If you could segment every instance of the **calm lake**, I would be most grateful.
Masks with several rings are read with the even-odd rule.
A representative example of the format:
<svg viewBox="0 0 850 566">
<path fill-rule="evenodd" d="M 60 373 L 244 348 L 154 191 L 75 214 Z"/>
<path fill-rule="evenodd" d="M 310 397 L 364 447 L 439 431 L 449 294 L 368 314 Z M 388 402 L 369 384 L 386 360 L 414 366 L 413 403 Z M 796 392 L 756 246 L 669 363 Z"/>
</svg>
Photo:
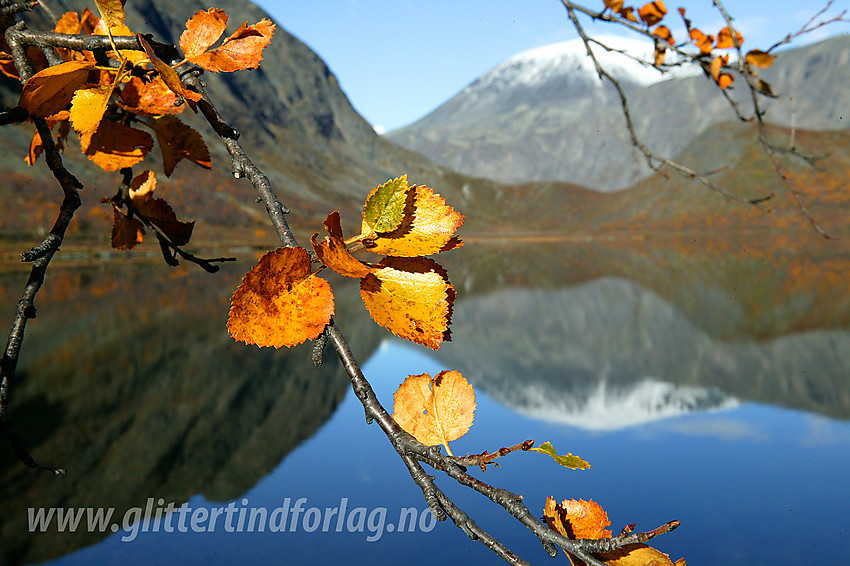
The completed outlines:
<svg viewBox="0 0 850 566">
<path fill-rule="evenodd" d="M 451 341 L 435 352 L 397 340 L 370 320 L 354 282 L 334 280 L 336 319 L 384 405 L 392 412 L 393 392 L 407 375 L 456 368 L 474 385 L 478 405 L 472 430 L 451 445 L 455 454 L 478 453 L 534 438 L 590 461 L 591 470 L 571 471 L 534 452 L 509 454 L 485 472 L 469 470 L 486 482 L 523 494 L 529 509 L 542 515 L 545 499 L 593 499 L 605 508 L 615 533 L 631 522 L 644 531 L 678 518 L 682 527 L 653 541 L 657 548 L 694 566 L 724 564 L 850 564 L 850 249 L 845 242 L 743 234 L 723 240 L 664 238 L 594 244 L 570 242 L 472 243 L 436 259 L 446 267 L 457 291 Z M 451 524 L 434 522 L 419 491 L 376 424 L 370 427 L 331 348 L 319 370 L 310 363 L 310 345 L 279 351 L 239 345 L 228 337 L 225 325 L 230 295 L 255 257 L 246 254 L 213 276 L 191 265 L 171 269 L 157 262 L 127 258 L 99 266 L 53 266 L 37 303 L 39 317 L 31 321 L 10 400 L 14 422 L 36 458 L 69 470 L 61 477 L 30 471 L 17 461 L 4 438 L 0 445 L 0 564 L 230 564 L 234 563 L 385 564 L 503 563 Z M 489 501 L 438 476 L 438 484 L 481 526 L 533 564 L 553 563 L 530 532 Z M 7 266 L 0 273 L 0 321 L 10 321 L 27 274 Z M 68 511 L 112 512 L 98 533 L 84 514 L 72 533 Z M 43 532 L 29 523 L 53 515 Z"/>
</svg>

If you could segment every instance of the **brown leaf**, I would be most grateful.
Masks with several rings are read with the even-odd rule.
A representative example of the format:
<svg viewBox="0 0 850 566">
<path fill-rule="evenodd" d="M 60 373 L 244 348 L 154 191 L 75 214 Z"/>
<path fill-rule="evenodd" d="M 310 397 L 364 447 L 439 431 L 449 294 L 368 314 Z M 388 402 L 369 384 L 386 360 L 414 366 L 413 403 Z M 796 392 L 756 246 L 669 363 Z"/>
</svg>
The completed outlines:
<svg viewBox="0 0 850 566">
<path fill-rule="evenodd" d="M 755 49 L 748 52 L 745 57 L 746 64 L 754 67 L 765 68 L 770 67 L 773 63 L 775 57 L 769 53 Z"/>
<path fill-rule="evenodd" d="M 164 199 L 152 197 L 157 185 L 154 171 L 146 170 L 135 177 L 131 182 L 129 189 L 129 196 L 133 205 L 142 217 L 159 228 L 175 246 L 181 246 L 187 244 L 190 240 L 195 222 L 186 222 L 178 220 L 171 206 Z"/>
<path fill-rule="evenodd" d="M 293 346 L 318 336 L 324 329 L 334 311 L 334 300 L 330 286 L 325 280 L 310 273 L 310 257 L 303 248 L 280 248 L 264 255 L 256 266 L 246 273 L 241 284 L 233 294 L 227 327 L 231 336 L 236 340 L 260 346 Z"/>
<path fill-rule="evenodd" d="M 124 214 L 115 207 L 113 207 L 114 219 L 111 241 L 112 248 L 128 250 L 131 249 L 143 241 L 144 235 L 144 226 L 138 219 L 129 217 Z"/>
<path fill-rule="evenodd" d="M 321 243 L 317 242 L 318 233 L 314 233 L 311 239 L 312 246 L 319 259 L 324 265 L 343 276 L 355 278 L 363 278 L 371 272 L 372 268 L 354 257 L 348 250 L 344 241 L 340 221 L 340 215 L 338 211 L 333 211 L 326 219 L 324 223 L 329 235 Z"/>
<path fill-rule="evenodd" d="M 240 70 L 257 68 L 262 58 L 262 51 L 270 42 L 276 25 L 266 18 L 256 24 L 248 26 L 246 22 L 235 32 L 223 41 L 219 47 L 211 51 L 207 51 L 189 59 L 196 64 L 211 72 L 230 72 Z"/>
<path fill-rule="evenodd" d="M 396 335 L 436 350 L 443 341 L 450 339 L 449 327 L 455 294 L 444 269 L 428 258 L 404 258 L 390 257 L 384 259 L 367 275 L 361 281 L 361 296 L 373 319 Z"/>
<path fill-rule="evenodd" d="M 37 73 L 28 79 L 24 85 L 19 102 L 20 106 L 24 108 L 33 116 L 47 117 L 57 113 L 69 105 L 77 89 L 86 82 L 89 71 L 93 69 L 95 65 L 87 61 L 69 61 L 49 67 Z"/>
<path fill-rule="evenodd" d="M 473 423 L 476 406 L 474 391 L 472 387 L 459 371 L 443 370 L 432 379 L 428 373 L 408 376 L 394 394 L 394 419 L 401 428 L 413 436 L 420 442 L 427 445 L 444 445 L 449 455 L 453 455 L 447 442 L 460 438 L 467 432 Z"/>
<path fill-rule="evenodd" d="M 228 17 L 224 11 L 216 8 L 211 8 L 206 11 L 198 11 L 186 24 L 186 29 L 180 37 L 179 44 L 186 58 L 190 59 L 203 53 L 219 39 L 225 30 Z"/>
<path fill-rule="evenodd" d="M 184 158 L 206 169 L 211 169 L 211 160 L 209 151 L 201 135 L 194 129 L 183 122 L 175 116 L 162 116 L 152 120 L 153 125 L 163 158 L 163 166 L 166 176 L 171 176 L 178 162 Z"/>
<path fill-rule="evenodd" d="M 153 146 L 153 138 L 146 132 L 105 119 L 100 124 L 94 134 L 81 136 L 80 140 L 83 153 L 92 161 L 106 171 L 116 171 L 125 167 L 130 167 L 142 161 Z"/>
</svg>

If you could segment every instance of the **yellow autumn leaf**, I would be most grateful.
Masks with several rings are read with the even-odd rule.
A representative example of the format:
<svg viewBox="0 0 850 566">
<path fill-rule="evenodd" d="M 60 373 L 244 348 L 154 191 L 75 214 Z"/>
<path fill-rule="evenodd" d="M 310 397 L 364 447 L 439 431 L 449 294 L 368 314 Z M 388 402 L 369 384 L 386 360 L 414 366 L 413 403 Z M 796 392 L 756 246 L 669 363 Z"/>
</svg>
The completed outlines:
<svg viewBox="0 0 850 566">
<path fill-rule="evenodd" d="M 373 319 L 396 335 L 436 350 L 443 341 L 450 339 L 449 325 L 455 293 L 445 271 L 439 264 L 427 258 L 403 258 L 389 257 L 382 260 L 361 281 L 361 296 Z"/>
<path fill-rule="evenodd" d="M 106 85 L 100 85 L 76 90 L 71 102 L 70 118 L 75 131 L 81 135 L 92 135 L 99 125 L 106 111 L 113 87 Z"/>
<path fill-rule="evenodd" d="M 447 443 L 457 439 L 466 433 L 473 423 L 476 406 L 474 391 L 472 387 L 459 371 L 443 370 L 432 379 L 429 373 L 408 376 L 395 392 L 393 418 L 404 430 L 426 445 L 443 445 L 449 455 L 453 455 Z"/>
<path fill-rule="evenodd" d="M 109 28 L 112 28 L 123 24 L 125 18 L 124 5 L 127 0 L 94 0 L 103 20 Z"/>
<path fill-rule="evenodd" d="M 406 210 L 399 226 L 388 233 L 382 233 L 363 239 L 364 245 L 372 252 L 384 255 L 404 257 L 411 257 L 435 254 L 453 247 L 457 247 L 462 244 L 455 236 L 456 232 L 465 221 L 465 217 L 450 206 L 445 204 L 445 199 L 434 193 L 432 188 L 421 186 L 415 186 L 412 207 Z M 367 235 L 364 229 L 363 237 Z"/>
<path fill-rule="evenodd" d="M 231 307 L 227 325 L 230 335 L 236 340 L 260 346 L 293 346 L 317 337 L 324 329 L 334 311 L 334 299 L 329 283 L 311 272 L 309 254 L 302 248 L 280 248 L 265 254 L 253 268 L 247 272 L 231 299 Z"/>
</svg>

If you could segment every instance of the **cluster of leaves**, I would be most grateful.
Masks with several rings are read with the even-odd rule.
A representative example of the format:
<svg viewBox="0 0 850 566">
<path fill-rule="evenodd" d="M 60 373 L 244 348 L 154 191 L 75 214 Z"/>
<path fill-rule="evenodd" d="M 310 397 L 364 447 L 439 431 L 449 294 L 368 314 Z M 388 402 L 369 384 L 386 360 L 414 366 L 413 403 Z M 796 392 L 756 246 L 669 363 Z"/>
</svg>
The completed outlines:
<svg viewBox="0 0 850 566">
<path fill-rule="evenodd" d="M 594 539 L 611 538 L 612 532 L 607 528 L 610 524 L 607 514 L 599 504 L 591 500 L 566 500 L 556 504 L 554 498 L 548 497 L 544 509 L 544 519 L 550 528 L 571 539 Z M 630 544 L 611 552 L 597 554 L 596 558 L 612 566 L 687 566 L 684 557 L 673 563 L 667 555 L 643 543 Z M 570 563 L 584 565 L 583 561 L 567 553 Z M 628 525 L 621 534 L 628 534 L 633 530 L 634 525 Z M 668 528 L 675 528 L 678 524 L 674 522 Z"/>
<path fill-rule="evenodd" d="M 363 207 L 361 233 L 347 240 L 343 238 L 339 212 L 330 213 L 324 223 L 328 236 L 318 242 L 318 232 L 311 237 L 312 248 L 322 265 L 313 270 L 308 252 L 300 248 L 280 248 L 268 253 L 248 272 L 232 297 L 228 328 L 234 339 L 259 346 L 292 346 L 317 337 L 329 322 L 334 310 L 334 298 L 329 283 L 316 275 L 326 267 L 344 276 L 360 279 L 360 294 L 373 319 L 397 336 L 434 349 L 450 338 L 449 328 L 455 294 L 446 272 L 436 261 L 422 256 L 436 254 L 463 245 L 455 234 L 465 219 L 429 187 L 408 184 L 407 176 L 389 181 L 371 191 Z M 367 263 L 351 255 L 354 248 L 387 256 L 376 263 Z"/>
<path fill-rule="evenodd" d="M 211 72 L 228 72 L 257 67 L 276 27 L 267 18 L 251 26 L 246 23 L 213 48 L 225 30 L 228 17 L 223 11 L 215 8 L 198 12 L 188 20 L 179 42 L 185 58 L 170 65 L 159 58 L 146 38 L 125 26 L 124 0 L 96 0 L 100 18 L 87 8 L 80 14 L 71 11 L 63 15 L 54 28 L 57 34 L 107 36 L 113 48 L 104 56 L 90 51 L 56 50 L 64 62 L 49 67 L 43 56 L 35 58 L 37 72 L 24 83 L 19 103 L 32 117 L 44 117 L 52 131 L 58 125 L 57 144 L 63 148 L 72 127 L 79 137 L 81 152 L 104 171 L 127 170 L 143 161 L 154 146 L 154 135 L 161 150 L 164 174 L 170 178 L 178 162 L 184 159 L 206 169 L 211 167 L 210 154 L 200 134 L 177 117 L 187 105 L 194 111 L 202 95 L 184 87 L 176 69 L 189 63 Z M 162 199 L 153 199 L 150 195 L 156 185 L 153 172 L 148 170 L 137 176 L 114 197 L 106 201 L 114 207 L 112 246 L 128 250 L 142 241 L 145 226 L 154 225 L 176 245 L 187 244 L 193 223 L 179 222 L 170 206 Z M 43 151 L 41 136 L 36 132 L 32 139 L 26 161 L 32 166 Z M 10 55 L 4 52 L 0 56 L 0 72 L 19 79 Z M 142 50 L 117 49 L 114 37 L 134 36 Z"/>
<path fill-rule="evenodd" d="M 728 72 L 730 58 L 729 54 L 715 54 L 715 50 L 724 50 L 741 47 L 745 39 L 739 32 L 732 30 L 727 26 L 720 29 L 716 35 L 707 34 L 698 28 L 693 26 L 691 20 L 685 16 L 686 10 L 680 7 L 678 11 L 683 20 L 689 39 L 681 43 L 681 47 L 690 43 L 698 49 L 696 57 L 706 73 L 714 80 L 721 89 L 727 89 L 734 81 L 734 76 Z M 664 62 L 667 51 L 664 41 L 671 46 L 678 45 L 669 27 L 661 23 L 667 13 L 667 9 L 662 1 L 649 2 L 638 9 L 635 17 L 635 7 L 625 6 L 623 0 L 603 0 L 606 9 L 628 21 L 644 24 L 660 41 L 656 41 L 654 63 L 659 68 Z M 764 51 L 753 49 L 746 53 L 744 62 L 750 74 L 755 77 L 758 73 L 758 69 L 768 67 L 773 64 L 774 56 Z M 771 88 L 766 82 L 759 80 L 758 90 L 767 95 L 772 96 Z"/>
</svg>

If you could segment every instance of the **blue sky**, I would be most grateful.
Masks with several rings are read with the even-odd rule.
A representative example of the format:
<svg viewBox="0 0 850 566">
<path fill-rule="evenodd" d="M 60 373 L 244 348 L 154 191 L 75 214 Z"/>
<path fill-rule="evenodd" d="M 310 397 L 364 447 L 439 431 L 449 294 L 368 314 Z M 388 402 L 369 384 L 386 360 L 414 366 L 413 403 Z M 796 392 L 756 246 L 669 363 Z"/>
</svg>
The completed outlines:
<svg viewBox="0 0 850 566">
<path fill-rule="evenodd" d="M 356 109 L 373 125 L 390 130 L 415 121 L 430 112 L 489 69 L 518 52 L 576 37 L 560 0 L 258 0 L 258 4 L 268 11 L 283 27 L 313 48 L 328 64 Z M 789 32 L 797 31 L 825 2 L 727 0 L 724 4 L 745 38 L 745 47 L 765 49 Z M 684 0 L 675 3 L 667 0 L 668 15 L 674 35 L 681 26 L 676 7 L 683 6 L 694 24 L 713 34 L 725 24 L 710 0 Z M 843 22 L 822 29 L 794 43 L 798 45 L 849 31 L 850 26 Z M 850 4 L 847 0 L 836 0 L 832 13 L 836 14 Z M 602 0 L 585 0 L 586 7 L 603 6 Z M 600 32 L 615 33 L 614 28 L 609 26 L 596 28 Z M 625 3 L 638 6 L 644 2 Z"/>
</svg>

